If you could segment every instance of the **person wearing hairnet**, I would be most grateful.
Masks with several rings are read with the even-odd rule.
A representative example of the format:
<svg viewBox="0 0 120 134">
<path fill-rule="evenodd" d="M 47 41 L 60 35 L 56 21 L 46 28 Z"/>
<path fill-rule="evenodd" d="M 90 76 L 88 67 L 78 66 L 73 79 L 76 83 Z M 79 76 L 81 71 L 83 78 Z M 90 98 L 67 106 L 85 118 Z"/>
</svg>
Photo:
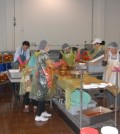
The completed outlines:
<svg viewBox="0 0 120 134">
<path fill-rule="evenodd" d="M 117 69 L 115 68 L 120 68 L 120 54 L 118 48 L 118 44 L 116 42 L 112 42 L 109 44 L 108 45 L 104 55 L 104 59 L 102 63 L 103 66 L 106 66 L 105 71 L 103 77 L 103 81 L 107 82 L 108 83 L 112 83 L 110 84 L 115 85 L 117 84 L 116 80 L 117 82 L 117 76 L 116 76 L 117 74 L 115 70 Z M 114 99 L 114 95 L 108 91 L 106 91 L 107 98 L 109 103 L 109 107 L 112 109 L 114 109 L 115 104 Z M 120 90 L 120 73 L 118 73 L 118 87 Z M 119 107 L 120 103 L 120 94 L 118 94 L 117 104 Z M 117 111 L 119 110 L 117 107 Z"/>
<path fill-rule="evenodd" d="M 63 59 L 68 65 L 70 67 L 72 67 L 74 65 L 77 52 L 77 49 L 79 48 L 74 47 L 70 47 L 68 43 L 64 43 L 62 46 L 62 50 L 60 54 L 59 59 Z"/>
<path fill-rule="evenodd" d="M 35 117 L 35 121 L 48 121 L 49 117 L 53 116 L 49 113 L 45 111 L 45 106 L 46 98 L 48 94 L 48 91 L 52 90 L 51 85 L 52 87 L 52 79 L 51 74 L 52 72 L 50 71 L 56 67 L 60 66 L 62 64 L 61 60 L 60 62 L 53 62 L 50 58 L 48 53 L 49 49 L 49 42 L 45 40 L 42 40 L 39 45 L 39 48 L 38 48 L 40 51 L 39 55 L 37 55 L 35 66 L 34 65 L 35 76 L 33 76 L 32 83 L 32 90 L 30 92 L 30 96 L 28 96 L 32 99 L 34 99 L 38 101 L 38 103 L 37 112 Z M 56 63 L 58 64 L 55 64 Z"/>
</svg>

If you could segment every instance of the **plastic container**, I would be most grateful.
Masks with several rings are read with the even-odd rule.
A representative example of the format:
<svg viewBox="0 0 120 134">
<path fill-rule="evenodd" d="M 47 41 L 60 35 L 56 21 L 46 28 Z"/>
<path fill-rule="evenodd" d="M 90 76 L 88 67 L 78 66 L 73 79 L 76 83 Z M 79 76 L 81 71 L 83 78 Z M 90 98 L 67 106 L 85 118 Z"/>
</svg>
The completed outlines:
<svg viewBox="0 0 120 134">
<path fill-rule="evenodd" d="M 71 114 L 74 115 L 78 115 L 80 110 L 80 105 L 71 105 L 69 110 L 67 111 Z"/>
<path fill-rule="evenodd" d="M 110 126 L 105 126 L 101 128 L 101 134 L 118 134 L 119 133 L 117 128 Z"/>
<path fill-rule="evenodd" d="M 10 77 L 14 79 L 19 78 L 17 79 L 21 78 L 21 71 L 20 73 L 19 69 L 9 69 L 8 72 Z"/>
<path fill-rule="evenodd" d="M 89 127 L 85 127 L 80 130 L 80 134 L 99 134 L 98 130 L 94 128 Z"/>
<path fill-rule="evenodd" d="M 78 115 L 80 112 L 79 113 L 80 109 L 80 104 L 77 104 L 77 105 L 73 103 L 71 103 L 70 110 L 69 108 L 68 112 L 73 115 Z M 96 107 L 97 103 L 95 101 L 91 100 L 92 101 L 88 104 L 83 104 L 82 106 L 82 110 L 86 110 L 88 108 Z"/>
<path fill-rule="evenodd" d="M 96 107 L 97 104 L 98 103 L 93 100 L 91 100 L 91 102 L 87 105 L 87 109 L 88 108 Z"/>
<path fill-rule="evenodd" d="M 71 100 L 71 104 L 72 103 L 80 104 L 80 100 L 81 102 L 80 97 L 80 90 L 75 90 L 71 95 L 70 102 Z M 91 96 L 87 93 L 83 91 L 82 94 L 82 104 L 86 104 L 90 103 L 91 100 Z"/>
</svg>

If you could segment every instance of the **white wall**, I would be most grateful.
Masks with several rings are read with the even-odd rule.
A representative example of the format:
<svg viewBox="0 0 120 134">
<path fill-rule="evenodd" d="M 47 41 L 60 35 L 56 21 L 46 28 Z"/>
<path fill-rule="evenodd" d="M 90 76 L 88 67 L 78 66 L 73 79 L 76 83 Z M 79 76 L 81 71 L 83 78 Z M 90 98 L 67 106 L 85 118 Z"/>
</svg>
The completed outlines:
<svg viewBox="0 0 120 134">
<path fill-rule="evenodd" d="M 94 10 L 93 15 L 93 38 L 99 37 L 100 38 L 104 40 L 104 36 L 105 32 L 104 34 L 105 26 L 104 28 L 105 19 L 104 21 L 105 15 L 105 0 L 93 0 L 93 12 Z"/>
<path fill-rule="evenodd" d="M 49 40 L 52 45 L 59 45 L 53 48 L 60 48 L 62 44 L 66 42 L 70 44 L 70 45 L 74 45 L 78 44 L 83 45 L 86 40 L 89 44 L 93 38 L 99 37 L 103 39 L 108 43 L 113 40 L 120 44 L 120 30 L 119 26 L 120 22 L 120 0 L 5 0 L 0 0 L 0 41 L 0 51 L 5 50 L 14 50 L 18 46 L 20 46 L 23 40 L 28 40 L 34 44 L 34 41 L 37 45 L 41 39 L 45 39 Z M 13 25 L 14 9 L 14 1 L 15 1 L 15 13 L 16 23 L 15 30 Z M 92 18 L 92 1 L 93 3 L 93 21 Z M 33 46 L 31 49 L 35 49 Z"/>
<path fill-rule="evenodd" d="M 15 33 L 15 47 L 19 46 L 23 40 L 29 40 L 30 42 L 34 42 L 37 44 L 39 43 L 41 39 L 45 39 L 49 40 L 51 44 L 56 45 L 60 45 L 66 42 L 67 42 L 71 45 L 84 44 L 84 43 L 86 39 L 89 43 L 91 40 L 91 24 L 92 20 L 91 15 L 91 5 L 92 1 L 90 0 L 60 0 L 42 0 L 44 1 L 36 0 L 15 0 L 15 13 L 16 21 L 15 32 L 14 29 L 13 25 L 14 9 L 14 0 L 0 0 L 1 2 L 5 1 L 6 7 L 6 14 L 7 20 L 6 27 L 8 37 L 5 38 L 9 41 L 7 41 L 7 48 L 9 49 L 13 49 L 14 45 L 14 31 Z M 2 34 L 1 31 L 0 34 Z"/>
<path fill-rule="evenodd" d="M 105 7 L 105 39 L 107 40 L 107 44 L 108 43 L 112 41 L 116 41 L 120 46 L 120 0 L 106 0 Z"/>
<path fill-rule="evenodd" d="M 4 1 L 2 1 L 0 0 L 0 50 L 5 50 L 7 46 L 6 45 L 6 26 L 4 25 L 6 22 L 4 15 L 5 17 L 5 5 Z"/>
<path fill-rule="evenodd" d="M 84 44 L 85 39 L 86 40 L 90 41 L 91 39 L 91 0 L 83 0 L 46 0 L 42 1 L 38 0 L 25 0 L 24 2 L 23 0 L 23 5 L 22 9 L 23 9 L 22 17 L 23 29 L 22 33 L 23 37 L 23 40 L 27 39 L 31 42 L 36 42 L 37 45 L 39 43 L 41 39 L 45 39 L 49 40 L 52 45 L 60 45 L 66 42 L 67 42 L 72 45 L 80 44 Z"/>
</svg>

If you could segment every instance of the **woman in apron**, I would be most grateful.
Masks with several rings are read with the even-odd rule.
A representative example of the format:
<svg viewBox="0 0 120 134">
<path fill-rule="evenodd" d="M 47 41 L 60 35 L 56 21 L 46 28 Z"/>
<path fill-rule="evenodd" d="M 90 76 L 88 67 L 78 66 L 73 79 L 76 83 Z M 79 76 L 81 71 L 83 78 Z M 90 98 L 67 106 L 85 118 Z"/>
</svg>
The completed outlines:
<svg viewBox="0 0 120 134">
<path fill-rule="evenodd" d="M 62 45 L 62 52 L 61 50 L 59 59 L 61 59 L 65 61 L 69 67 L 73 67 L 74 63 L 75 63 L 75 59 L 77 54 L 77 50 L 78 48 L 68 46 L 70 45 L 66 43 Z"/>
<path fill-rule="evenodd" d="M 17 68 L 21 67 L 24 67 L 25 65 L 28 61 L 30 57 L 30 49 L 29 51 L 30 43 L 28 41 L 24 41 L 22 44 L 22 47 L 18 47 L 16 50 L 14 57 L 14 63 L 13 68 L 19 69 Z"/>
<path fill-rule="evenodd" d="M 22 46 L 23 47 L 18 47 L 16 50 L 14 57 L 14 61 L 13 66 L 14 69 L 18 69 L 18 68 L 22 70 L 24 68 L 28 61 L 30 57 L 30 49 L 29 51 L 30 43 L 27 41 L 23 41 Z M 29 92 L 26 92 L 24 95 L 24 101 L 23 99 L 25 107 L 23 111 L 24 112 L 29 112 L 29 105 L 30 101 L 29 96 Z M 15 88 L 13 89 L 17 90 L 17 92 L 19 92 L 20 86 L 20 85 L 18 82 L 16 85 L 16 89 Z M 14 84 L 13 86 L 14 88 L 15 87 Z"/>
<path fill-rule="evenodd" d="M 103 76 L 103 80 L 108 83 L 113 83 L 111 84 L 116 85 L 116 79 L 117 81 L 116 74 L 118 74 L 114 71 L 115 69 L 115 67 L 120 67 L 120 55 L 118 49 L 118 44 L 114 42 L 113 42 L 109 44 L 106 52 L 105 55 L 103 63 L 103 66 L 106 66 L 106 69 Z M 108 91 L 106 91 L 106 93 L 109 105 L 111 106 L 108 106 L 112 109 L 114 109 L 115 99 L 114 100 L 115 96 L 113 94 Z M 120 72 L 118 75 L 118 88 L 120 88 Z M 120 101 L 120 94 L 118 94 L 117 106 L 118 105 L 119 107 Z"/>
<path fill-rule="evenodd" d="M 91 60 L 97 58 L 102 55 L 104 54 L 104 49 L 102 44 L 102 40 L 100 38 L 96 38 L 93 42 L 92 44 L 94 45 L 93 48 L 94 46 L 93 50 L 90 51 L 89 55 Z"/>
</svg>

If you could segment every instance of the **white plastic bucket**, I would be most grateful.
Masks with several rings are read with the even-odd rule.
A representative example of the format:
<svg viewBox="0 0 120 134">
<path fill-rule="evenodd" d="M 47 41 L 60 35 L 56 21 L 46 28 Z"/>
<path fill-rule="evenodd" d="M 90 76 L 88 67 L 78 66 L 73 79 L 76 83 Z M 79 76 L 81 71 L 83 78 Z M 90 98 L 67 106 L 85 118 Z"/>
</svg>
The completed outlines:
<svg viewBox="0 0 120 134">
<path fill-rule="evenodd" d="M 110 126 L 105 126 L 101 128 L 101 134 L 118 134 L 119 133 L 117 128 Z"/>
</svg>

